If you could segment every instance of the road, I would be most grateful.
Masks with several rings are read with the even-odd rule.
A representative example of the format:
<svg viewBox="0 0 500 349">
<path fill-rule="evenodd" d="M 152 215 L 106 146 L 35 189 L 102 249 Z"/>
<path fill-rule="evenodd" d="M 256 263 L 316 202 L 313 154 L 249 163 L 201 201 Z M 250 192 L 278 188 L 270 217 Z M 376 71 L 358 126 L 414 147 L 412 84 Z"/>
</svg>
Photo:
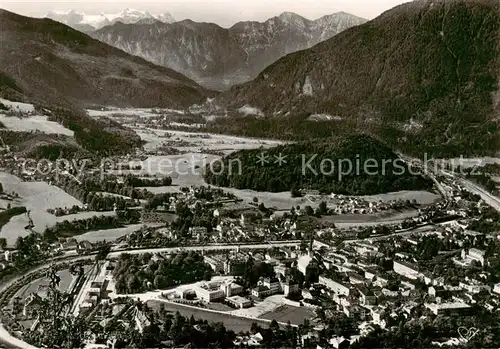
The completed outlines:
<svg viewBox="0 0 500 349">
<path fill-rule="evenodd" d="M 488 192 L 484 189 L 473 183 L 472 182 L 462 178 L 459 179 L 460 184 L 464 187 L 469 191 L 480 196 L 485 202 L 499 212 L 500 212 L 500 198 L 497 197 Z"/>
<path fill-rule="evenodd" d="M 180 247 L 158 248 L 131 250 L 115 251 L 111 253 L 107 256 L 115 258 L 124 253 L 131 254 L 156 253 L 176 253 L 180 250 L 185 251 L 206 251 L 229 250 L 234 250 L 238 248 L 241 250 L 256 249 L 269 249 L 275 247 L 289 247 L 296 246 L 300 244 L 301 240 L 292 240 L 294 241 L 273 242 L 269 243 L 257 244 L 227 245 L 227 244 L 214 245 L 192 246 Z"/>
<path fill-rule="evenodd" d="M 443 187 L 441 183 L 434 177 L 436 173 L 442 175 L 452 178 L 456 180 L 466 189 L 472 193 L 479 195 L 485 202 L 499 212 L 500 212 L 500 199 L 476 184 L 469 180 L 460 176 L 453 172 L 448 171 L 438 166 L 434 166 L 435 173 L 429 169 L 427 164 L 422 164 L 420 160 L 412 158 L 399 154 L 402 159 L 408 162 L 412 162 L 420 164 L 425 174 L 429 176 L 434 182 L 444 198 L 448 197 L 447 191 Z"/>
<path fill-rule="evenodd" d="M 472 193 L 480 196 L 482 200 L 499 212 L 500 212 L 500 199 L 473 182 L 453 172 L 448 171 L 441 169 L 441 174 L 445 175 L 458 181 L 464 188 Z"/>
<path fill-rule="evenodd" d="M 368 242 L 372 243 L 376 241 L 380 241 L 398 236 L 409 236 L 416 233 L 422 233 L 431 231 L 436 229 L 433 225 L 425 225 L 427 226 L 423 226 L 412 229 L 401 231 L 386 235 L 371 237 L 366 238 L 362 239 L 346 240 L 343 241 L 347 244 L 361 242 Z"/>
<path fill-rule="evenodd" d="M 400 158 L 405 161 L 408 165 L 413 164 L 418 165 L 422 172 L 430 178 L 431 178 L 443 198 L 448 198 L 448 194 L 446 190 L 445 190 L 440 182 L 435 178 L 435 174 L 431 171 L 429 169 L 429 162 L 425 163 L 423 163 L 420 159 L 414 158 L 404 155 L 400 153 L 397 153 Z"/>
</svg>

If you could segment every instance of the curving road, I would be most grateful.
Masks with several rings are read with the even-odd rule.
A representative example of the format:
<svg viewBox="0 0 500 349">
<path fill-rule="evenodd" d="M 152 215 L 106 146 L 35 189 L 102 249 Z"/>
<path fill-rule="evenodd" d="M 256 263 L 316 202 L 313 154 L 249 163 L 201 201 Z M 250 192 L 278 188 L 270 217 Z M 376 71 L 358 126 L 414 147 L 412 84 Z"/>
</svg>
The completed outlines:
<svg viewBox="0 0 500 349">
<path fill-rule="evenodd" d="M 112 257 L 117 257 L 124 253 L 136 254 L 149 253 L 172 253 L 181 250 L 189 251 L 226 250 L 234 249 L 238 248 L 243 249 L 266 249 L 276 247 L 284 247 L 295 246 L 300 243 L 300 240 L 294 240 L 292 241 L 285 241 L 265 243 L 261 244 L 222 245 L 189 246 L 177 248 L 156 248 L 148 249 L 128 250 L 116 251 L 112 252 L 107 256 Z M 4 343 L 9 348 L 32 349 L 37 349 L 37 348 L 15 337 L 7 331 L 0 320 L 0 343 Z M 94 255 L 82 256 L 75 255 L 70 251 L 67 256 L 74 256 L 67 259 L 56 261 L 52 260 L 29 271 L 31 273 L 47 268 L 50 264 L 54 263 L 58 264 L 70 261 L 76 261 L 94 258 Z M 23 276 L 19 276 L 4 283 L 0 284 L 0 294 L 17 281 L 17 280 Z M 25 273 L 24 277 L 29 273 Z"/>
<path fill-rule="evenodd" d="M 500 198 L 497 197 L 475 184 L 470 181 L 460 178 L 459 181 L 461 184 L 463 186 L 469 191 L 480 196 L 482 200 L 499 212 L 500 212 Z"/>
</svg>

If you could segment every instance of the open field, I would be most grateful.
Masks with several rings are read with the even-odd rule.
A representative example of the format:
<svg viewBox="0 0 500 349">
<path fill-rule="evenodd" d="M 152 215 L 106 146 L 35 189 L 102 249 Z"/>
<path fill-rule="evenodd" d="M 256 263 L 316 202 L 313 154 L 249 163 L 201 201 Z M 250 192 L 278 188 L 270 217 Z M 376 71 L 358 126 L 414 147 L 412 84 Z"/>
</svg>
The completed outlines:
<svg viewBox="0 0 500 349">
<path fill-rule="evenodd" d="M 219 157 L 210 154 L 192 153 L 187 153 L 180 155 L 158 156 L 152 156 L 141 163 L 143 171 L 152 175 L 157 175 L 170 176 L 172 179 L 172 184 L 181 187 L 195 185 L 195 186 L 206 185 L 203 179 L 203 173 L 205 166 L 218 158 Z"/>
<path fill-rule="evenodd" d="M 237 317 L 229 314 L 210 312 L 204 310 L 180 305 L 168 302 L 164 302 L 159 300 L 152 300 L 147 302 L 149 306 L 156 310 L 160 309 L 161 304 L 163 304 L 166 310 L 173 312 L 179 311 L 184 316 L 189 318 L 192 314 L 197 319 L 207 320 L 209 322 L 222 322 L 227 329 L 238 333 L 242 331 L 246 332 L 250 330 L 252 323 L 257 323 L 264 327 L 268 328 L 269 323 L 265 321 L 260 321 L 256 319 Z"/>
<path fill-rule="evenodd" d="M 34 113 L 35 109 L 33 105 L 28 103 L 16 102 L 1 98 L 0 97 L 0 102 L 12 111 L 16 112 L 29 113 Z"/>
<path fill-rule="evenodd" d="M 137 134 L 146 142 L 145 149 L 150 150 L 154 150 L 165 142 L 169 142 L 169 145 L 183 152 L 203 152 L 203 148 L 228 154 L 238 150 L 244 149 L 267 148 L 276 146 L 283 143 L 282 141 L 248 138 L 217 134 L 201 133 L 188 132 L 171 130 L 161 130 L 146 128 L 134 128 Z M 182 143 L 186 144 L 189 143 L 188 147 Z M 177 147 L 176 143 L 180 144 Z"/>
<path fill-rule="evenodd" d="M 314 317 L 314 313 L 311 309 L 304 307 L 296 307 L 288 305 L 283 305 L 270 312 L 263 314 L 260 318 L 271 320 L 275 320 L 279 322 L 285 322 L 290 321 L 291 323 L 296 325 L 303 324 L 304 320 L 308 319 L 309 320 Z"/>
<path fill-rule="evenodd" d="M 46 211 L 49 208 L 66 207 L 70 207 L 74 205 L 82 206 L 82 203 L 59 188 L 51 185 L 45 182 L 23 182 L 17 177 L 0 171 L 0 182 L 6 192 L 16 192 L 20 197 L 18 201 L 19 204 L 26 207 L 29 211 L 34 224 L 34 230 L 41 233 L 49 226 L 52 226 L 56 221 L 55 217 Z M 5 237 L 9 245 L 13 245 L 18 237 L 28 235 L 30 232 L 24 229 L 29 223 L 27 215 L 21 215 L 12 218 L 0 231 L 0 236 Z"/>
<path fill-rule="evenodd" d="M 38 131 L 43 133 L 52 134 L 60 134 L 70 136 L 74 136 L 74 132 L 64 127 L 56 122 L 48 121 L 46 116 L 35 115 L 27 117 L 7 116 L 0 113 L 0 122 L 4 124 L 5 128 L 9 130 L 22 132 Z"/>
<path fill-rule="evenodd" d="M 406 210 L 408 211 L 396 212 L 385 212 L 377 214 L 367 214 L 363 215 L 359 214 L 350 214 L 327 216 L 322 217 L 321 220 L 330 223 L 334 223 L 337 228 L 344 229 L 348 229 L 354 227 L 359 227 L 386 224 L 397 224 L 401 223 L 406 219 L 418 216 L 418 210 Z"/>
<path fill-rule="evenodd" d="M 440 196 L 437 194 L 425 191 L 400 191 L 398 192 L 386 193 L 382 194 L 363 196 L 359 197 L 363 199 L 369 201 L 386 201 L 409 200 L 416 200 L 418 204 L 425 205 L 431 204 L 440 199 Z"/>
<path fill-rule="evenodd" d="M 112 229 L 91 231 L 81 235 L 76 236 L 72 237 L 79 241 L 87 240 L 92 243 L 105 240 L 108 242 L 113 241 L 123 236 L 131 233 L 139 229 L 144 226 L 160 226 L 160 224 L 133 224 L 122 228 L 118 228 Z"/>
<path fill-rule="evenodd" d="M 179 193 L 181 187 L 179 186 L 162 186 L 158 187 L 138 187 L 137 189 L 141 190 L 145 190 L 144 189 L 150 192 L 155 194 L 168 193 Z"/>
</svg>

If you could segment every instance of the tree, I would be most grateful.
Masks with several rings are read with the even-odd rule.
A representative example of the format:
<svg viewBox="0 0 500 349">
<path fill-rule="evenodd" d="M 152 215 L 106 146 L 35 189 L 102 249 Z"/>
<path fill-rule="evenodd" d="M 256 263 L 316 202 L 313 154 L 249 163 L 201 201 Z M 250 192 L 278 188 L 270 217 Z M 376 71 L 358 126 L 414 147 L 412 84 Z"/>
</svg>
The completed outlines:
<svg viewBox="0 0 500 349">
<path fill-rule="evenodd" d="M 269 329 L 273 331 L 275 333 L 277 333 L 279 330 L 279 326 L 276 320 L 274 319 L 273 319 L 270 324 Z"/>
<path fill-rule="evenodd" d="M 305 210 L 306 215 L 312 216 L 313 214 L 314 216 L 314 211 L 312 207 L 311 206 L 307 206 L 306 205 Z"/>
<path fill-rule="evenodd" d="M 259 201 L 257 197 L 253 197 L 253 201 L 254 203 L 258 203 L 258 201 Z"/>
<path fill-rule="evenodd" d="M 319 204 L 318 211 L 319 209 L 319 214 L 322 215 L 326 215 L 328 212 L 327 203 L 324 201 L 323 201 Z"/>
<path fill-rule="evenodd" d="M 250 333 L 255 334 L 261 330 L 260 326 L 256 323 L 254 321 L 251 325 Z"/>
<path fill-rule="evenodd" d="M 23 237 L 19 236 L 16 240 L 15 247 L 15 249 L 19 250 L 22 249 L 24 241 Z"/>
<path fill-rule="evenodd" d="M 5 250 L 7 246 L 7 242 L 6 238 L 0 238 L 0 250 Z"/>
<path fill-rule="evenodd" d="M 264 204 L 264 203 L 261 202 L 258 207 L 259 211 L 264 212 L 267 210 Z"/>
<path fill-rule="evenodd" d="M 3 186 L 1 182 L 0 185 L 0 193 L 3 193 Z"/>
<path fill-rule="evenodd" d="M 302 197 L 302 193 L 295 187 L 292 187 L 291 192 L 291 197 L 293 198 Z"/>
</svg>

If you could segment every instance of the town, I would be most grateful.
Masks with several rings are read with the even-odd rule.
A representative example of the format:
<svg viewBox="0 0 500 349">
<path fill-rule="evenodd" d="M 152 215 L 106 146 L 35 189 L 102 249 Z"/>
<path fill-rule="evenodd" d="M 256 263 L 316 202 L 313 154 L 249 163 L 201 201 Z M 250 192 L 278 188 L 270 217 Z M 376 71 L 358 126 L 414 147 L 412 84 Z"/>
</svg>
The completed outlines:
<svg viewBox="0 0 500 349">
<path fill-rule="evenodd" d="M 29 343 L 35 346 L 57 344 L 61 337 L 53 333 L 54 326 L 63 326 L 73 345 L 85 347 L 169 346 L 216 341 L 227 346 L 334 348 L 381 346 L 404 347 L 405 335 L 423 326 L 429 327 L 428 337 L 414 339 L 415 347 L 472 344 L 487 347 L 498 343 L 497 312 L 500 306 L 500 223 L 498 211 L 487 203 L 492 195 L 468 191 L 473 184 L 446 169 L 436 177 L 437 187 L 432 202 L 421 204 L 417 200 L 393 199 L 380 200 L 331 193 L 327 195 L 305 188 L 291 196 L 302 203 L 284 209 L 255 196 L 238 197 L 237 192 L 204 185 L 174 185 L 180 178 L 141 173 L 140 155 L 114 159 L 121 167 L 92 165 L 81 175 L 72 168 L 61 170 L 55 162 L 47 162 L 47 171 L 26 170 L 22 159 L 5 152 L 1 164 L 6 173 L 0 182 L 15 176 L 27 183 L 45 183 L 75 197 L 81 204 L 45 208 L 35 212 L 19 205 L 21 193 L 9 192 L 3 184 L 1 198 L 8 204 L 1 214 L 10 217 L 22 217 L 20 222 L 27 233 L 13 241 L 2 240 L 1 274 L 7 281 L 1 290 L 3 332 L 13 338 L 12 343 Z M 90 237 L 93 231 L 121 233 L 107 241 Z M 44 217 L 57 222 L 41 231 L 34 229 Z M 353 216 L 363 224 L 347 224 L 337 218 Z M 389 218 L 370 222 L 375 215 L 383 218 L 386 213 Z M 475 332 L 459 332 L 460 328 L 473 328 Z M 154 189 L 168 187 L 173 189 L 159 192 Z M 16 277 L 19 270 L 24 271 L 23 277 Z M 404 213 L 394 219 L 394 212 Z M 67 220 L 76 215 L 82 218 Z"/>
</svg>

